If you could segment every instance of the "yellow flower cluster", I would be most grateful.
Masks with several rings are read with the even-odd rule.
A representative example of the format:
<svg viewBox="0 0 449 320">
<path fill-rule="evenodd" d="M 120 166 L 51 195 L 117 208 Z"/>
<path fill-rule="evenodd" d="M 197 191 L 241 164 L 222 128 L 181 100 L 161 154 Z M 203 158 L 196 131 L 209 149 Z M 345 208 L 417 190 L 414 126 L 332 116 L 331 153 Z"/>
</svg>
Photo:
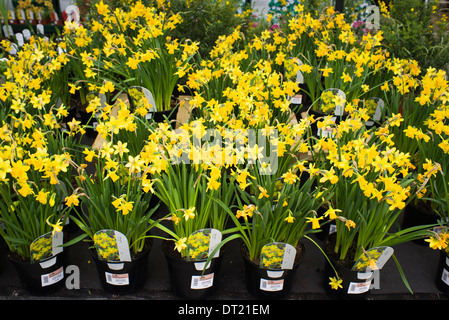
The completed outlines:
<svg viewBox="0 0 449 320">
<path fill-rule="evenodd" d="M 112 261 L 117 260 L 118 254 L 119 254 L 115 237 L 110 235 L 106 232 L 99 232 L 101 233 L 96 233 L 93 240 L 95 248 L 96 248 L 100 258 L 107 261 Z"/>
<path fill-rule="evenodd" d="M 58 185 L 64 174 L 68 171 L 73 159 L 70 153 L 54 144 L 53 130 L 61 130 L 60 124 L 62 117 L 68 115 L 65 105 L 55 107 L 53 93 L 50 88 L 52 78 L 60 71 L 68 59 L 65 55 L 56 56 L 56 47 L 38 38 L 33 38 L 17 55 L 8 61 L 8 68 L 5 74 L 7 80 L 0 88 L 0 99 L 5 104 L 10 105 L 11 111 L 8 116 L 2 119 L 1 128 L 2 143 L 0 147 L 0 177 L 2 181 L 10 183 L 19 194 L 24 197 L 32 195 L 42 204 L 54 204 L 54 186 Z"/>
<path fill-rule="evenodd" d="M 243 210 L 238 210 L 236 216 L 238 218 L 243 217 L 246 221 L 247 219 L 252 217 L 254 213 L 257 209 L 257 207 L 253 205 L 244 205 Z"/>
<path fill-rule="evenodd" d="M 209 235 L 203 232 L 196 232 L 188 237 L 187 243 L 188 257 L 192 260 L 204 260 L 208 258 L 209 252 Z"/>
<path fill-rule="evenodd" d="M 52 252 L 52 237 L 42 236 L 32 243 L 30 247 L 32 261 L 38 261 L 51 256 Z"/>
<path fill-rule="evenodd" d="M 124 215 L 127 215 L 129 212 L 133 210 L 133 202 L 131 201 L 126 201 L 124 198 L 120 197 L 121 198 L 116 198 L 112 203 L 113 206 Z"/>
<path fill-rule="evenodd" d="M 369 269 L 373 271 L 377 269 L 377 261 L 379 258 L 382 252 L 378 250 L 374 249 L 368 251 L 366 251 L 362 254 L 359 260 L 354 267 L 354 269 L 362 272 L 369 268 Z"/>
<path fill-rule="evenodd" d="M 269 269 L 280 269 L 282 265 L 284 254 L 284 248 L 276 244 L 271 244 L 273 245 L 266 245 L 262 248 L 261 257 L 263 257 L 262 262 L 263 267 Z"/>
</svg>

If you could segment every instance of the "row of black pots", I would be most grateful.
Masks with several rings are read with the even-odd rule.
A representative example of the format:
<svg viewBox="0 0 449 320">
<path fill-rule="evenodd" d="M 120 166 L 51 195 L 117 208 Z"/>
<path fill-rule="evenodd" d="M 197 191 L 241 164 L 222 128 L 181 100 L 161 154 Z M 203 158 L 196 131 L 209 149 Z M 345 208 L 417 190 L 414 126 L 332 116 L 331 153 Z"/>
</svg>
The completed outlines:
<svg viewBox="0 0 449 320">
<path fill-rule="evenodd" d="M 204 269 L 204 262 L 196 262 L 186 261 L 173 249 L 173 241 L 164 241 L 161 246 L 167 262 L 171 286 L 174 294 L 178 297 L 184 299 L 206 299 L 212 296 L 216 290 L 216 280 L 219 275 L 223 257 L 227 254 L 225 249 L 219 257 L 212 259 L 209 265 Z M 147 279 L 148 265 L 148 256 L 152 247 L 152 241 L 148 240 L 144 251 L 130 262 L 116 262 L 112 263 L 99 260 L 96 253 L 93 249 L 88 249 L 95 264 L 101 286 L 106 291 L 113 294 L 127 294 L 135 292 L 144 287 Z M 247 291 L 257 299 L 283 299 L 290 293 L 295 276 L 304 256 L 304 247 L 301 243 L 298 258 L 291 270 L 273 270 L 261 269 L 258 264 L 249 259 L 245 245 L 241 245 L 241 254 L 243 258 Z M 67 252 L 63 251 L 43 263 L 29 263 L 10 256 L 10 260 L 17 270 L 22 286 L 32 293 L 39 295 L 43 295 L 55 292 L 65 286 L 65 276 L 64 271 L 67 264 Z M 346 277 L 345 271 L 338 271 L 342 276 Z"/>
<path fill-rule="evenodd" d="M 227 254 L 225 249 L 219 257 L 212 260 L 209 266 L 205 269 L 194 262 L 189 262 L 181 258 L 173 248 L 173 241 L 163 241 L 162 250 L 166 258 L 172 289 L 176 296 L 187 299 L 205 299 L 213 295 L 216 289 L 214 282 L 220 274 L 220 269 L 223 257 Z M 148 262 L 148 256 L 152 247 L 152 242 L 150 238 L 143 252 L 131 262 L 109 263 L 98 259 L 95 251 L 89 250 L 95 263 L 101 285 L 106 291 L 115 294 L 124 294 L 134 292 L 142 288 L 146 282 Z M 296 261 L 293 269 L 280 272 L 262 269 L 247 257 L 245 246 L 241 246 L 241 253 L 244 262 L 246 285 L 248 292 L 259 299 L 282 299 L 289 294 L 296 273 L 301 263 L 301 258 Z M 39 263 L 24 262 L 9 254 L 10 260 L 18 272 L 22 285 L 30 291 L 37 294 L 47 294 L 58 290 L 64 286 L 65 280 L 64 272 L 67 258 L 67 250 L 65 250 L 54 257 L 53 261 L 45 261 L 46 265 Z M 328 263 L 326 264 L 324 281 L 323 285 L 328 289 L 329 296 L 338 299 L 365 299 L 369 293 L 366 284 L 369 280 L 366 275 L 351 270 L 350 266 L 341 265 L 333 259 L 329 248 L 332 248 L 332 239 L 333 233 L 320 232 L 326 236 L 323 238 L 325 251 L 343 282 L 343 288 L 336 291 L 329 289 L 329 277 L 333 277 L 335 273 Z M 442 253 L 436 280 L 437 288 L 449 296 L 449 259 L 446 254 Z M 414 218 L 418 213 L 410 206 L 405 213 L 404 220 Z M 6 257 L 6 247 L 4 243 L 0 247 L 0 254 Z M 304 255 L 304 248 L 302 245 L 300 252 L 299 258 Z M 192 285 L 197 280 L 197 285 Z M 0 262 L 6 260 L 0 258 Z"/>
<path fill-rule="evenodd" d="M 167 262 L 170 281 L 173 292 L 177 297 L 185 299 L 206 299 L 212 296 L 216 290 L 216 280 L 219 276 L 223 258 L 226 254 L 224 249 L 217 258 L 213 258 L 206 267 L 204 261 L 197 262 L 184 260 L 178 252 L 174 250 L 173 241 L 164 241 L 162 244 L 162 250 Z M 249 292 L 254 296 L 261 299 L 277 299 L 285 297 L 290 291 L 294 276 L 300 264 L 301 260 L 297 262 L 292 270 L 284 270 L 279 274 L 270 274 L 270 270 L 260 269 L 259 265 L 250 260 L 247 255 L 243 245 L 241 251 L 245 267 L 246 285 Z M 142 287 L 145 282 L 148 251 L 137 259 L 126 264 L 123 269 L 117 270 L 112 270 L 106 262 L 98 260 L 93 253 L 97 268 L 98 274 L 101 280 L 102 287 L 109 292 L 119 294 L 132 292 Z M 125 272 L 129 274 L 129 285 L 117 286 L 106 280 L 112 274 L 118 277 L 122 276 Z"/>
</svg>

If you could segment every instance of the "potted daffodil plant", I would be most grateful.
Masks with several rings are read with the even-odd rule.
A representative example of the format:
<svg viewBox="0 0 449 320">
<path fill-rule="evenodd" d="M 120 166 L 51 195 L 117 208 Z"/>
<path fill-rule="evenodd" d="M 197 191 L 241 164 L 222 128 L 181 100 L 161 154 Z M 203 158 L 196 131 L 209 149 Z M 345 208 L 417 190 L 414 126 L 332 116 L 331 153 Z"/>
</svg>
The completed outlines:
<svg viewBox="0 0 449 320">
<path fill-rule="evenodd" d="M 202 145 L 194 142 L 196 137 L 201 138 L 205 133 L 200 120 L 183 126 L 182 130 L 173 130 L 167 123 L 161 123 L 155 128 L 143 150 L 144 158 L 148 162 L 151 179 L 150 183 L 156 195 L 167 208 L 168 214 L 164 220 L 158 226 L 166 235 L 162 244 L 162 248 L 167 259 L 173 290 L 177 296 L 194 299 L 204 298 L 211 295 L 215 291 L 214 278 L 218 277 L 223 253 L 215 249 L 227 233 L 226 229 L 227 215 L 222 207 L 212 200 L 217 198 L 229 205 L 235 200 L 235 189 L 233 178 L 219 160 L 223 155 L 224 149 L 206 144 Z"/>
<path fill-rule="evenodd" d="M 333 265 L 338 270 L 337 277 L 331 278 L 331 287 L 340 291 L 343 297 L 353 297 L 370 292 L 369 291 L 374 270 L 380 270 L 383 265 L 380 261 L 381 253 L 389 254 L 388 259 L 392 254 L 392 246 L 423 237 L 428 233 L 425 225 L 396 230 L 394 224 L 402 213 L 404 208 L 415 196 L 421 185 L 414 175 L 410 155 L 396 149 L 388 132 L 391 127 L 399 124 L 400 114 L 387 120 L 381 127 L 368 131 L 356 110 L 346 119 L 338 124 L 332 123 L 333 135 L 319 138 L 314 148 L 322 156 L 321 160 L 327 169 L 332 171 L 336 177 L 334 197 L 330 201 L 332 208 L 337 212 L 343 212 L 344 218 L 333 219 L 335 227 L 334 232 L 330 233 L 325 242 L 325 250 Z M 360 259 L 368 259 L 372 264 L 355 264 Z M 398 263 L 397 264 L 406 285 L 408 284 Z M 380 253 L 370 257 L 370 249 Z M 360 277 L 361 274 L 369 274 L 370 276 Z M 358 291 L 350 291 L 356 287 Z M 359 285 L 350 286 L 355 283 Z"/>
<path fill-rule="evenodd" d="M 158 223 L 151 218 L 158 207 L 158 202 L 154 200 L 152 192 L 146 185 L 148 171 L 140 154 L 131 155 L 126 142 L 116 139 L 114 135 L 109 135 L 102 145 L 95 147 L 86 147 L 83 152 L 85 162 L 78 165 L 77 188 L 71 196 L 74 202 L 81 203 L 72 218 L 84 233 L 72 240 L 71 244 L 86 238 L 89 243 L 89 251 L 94 259 L 102 286 L 107 291 L 119 294 L 133 292 L 141 288 L 146 280 L 148 255 L 152 246 L 152 240 L 151 229 Z M 110 124 L 109 128 L 112 133 L 115 129 L 114 125 Z"/>
</svg>

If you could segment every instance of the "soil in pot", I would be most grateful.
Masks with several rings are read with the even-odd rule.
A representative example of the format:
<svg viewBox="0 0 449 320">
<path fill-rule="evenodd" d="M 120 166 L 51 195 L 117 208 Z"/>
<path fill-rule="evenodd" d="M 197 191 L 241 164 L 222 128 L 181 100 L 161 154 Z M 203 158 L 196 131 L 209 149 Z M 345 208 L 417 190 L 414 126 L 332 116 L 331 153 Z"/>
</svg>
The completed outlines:
<svg viewBox="0 0 449 320">
<path fill-rule="evenodd" d="M 210 261 L 210 263 L 206 269 L 204 269 L 204 261 L 198 262 L 188 261 L 181 257 L 180 253 L 176 250 L 174 250 L 174 242 L 169 240 L 162 241 L 162 249 L 167 260 L 168 268 L 172 289 L 176 296 L 182 298 L 196 300 L 209 298 L 215 293 L 216 289 L 215 283 L 220 271 L 224 250 L 221 250 L 220 255 Z"/>
<path fill-rule="evenodd" d="M 339 254 L 334 251 L 336 236 L 335 232 L 328 235 L 325 240 L 323 250 L 332 263 L 339 276 L 343 281 L 342 286 L 344 287 L 337 290 L 331 289 L 329 282 L 330 282 L 329 277 L 336 277 L 334 269 L 330 266 L 328 261 L 326 261 L 325 270 L 324 285 L 329 297 L 336 299 L 347 300 L 366 300 L 369 294 L 369 289 L 371 285 L 371 280 L 367 280 L 366 274 L 351 270 L 354 264 L 354 257 L 356 249 L 356 240 L 348 252 L 349 259 L 343 261 L 339 259 Z"/>
<path fill-rule="evenodd" d="M 241 246 L 241 254 L 244 261 L 246 285 L 248 292 L 258 299 L 283 299 L 290 293 L 295 276 L 300 265 L 301 264 L 305 249 L 303 245 L 300 242 L 296 248 L 296 254 L 293 268 L 288 270 L 269 270 L 260 268 L 258 258 L 254 261 L 249 258 L 249 254 L 247 248 L 243 243 Z"/>
<path fill-rule="evenodd" d="M 95 262 L 100 282 L 103 289 L 113 294 L 127 294 L 135 292 L 144 287 L 148 276 L 148 257 L 152 247 L 152 238 L 147 238 L 143 251 L 136 255 L 131 256 L 132 261 L 116 262 L 109 262 L 99 259 L 96 250 L 92 248 L 89 248 L 89 252 Z"/>
</svg>

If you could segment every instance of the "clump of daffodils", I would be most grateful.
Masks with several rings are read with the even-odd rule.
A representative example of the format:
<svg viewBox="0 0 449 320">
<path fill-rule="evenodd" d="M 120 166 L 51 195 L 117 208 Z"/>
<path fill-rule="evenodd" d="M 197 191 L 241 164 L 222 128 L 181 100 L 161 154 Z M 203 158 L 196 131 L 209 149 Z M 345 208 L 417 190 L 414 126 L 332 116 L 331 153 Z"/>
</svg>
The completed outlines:
<svg viewBox="0 0 449 320">
<path fill-rule="evenodd" d="M 72 170 L 76 157 L 72 148 L 75 144 L 76 128 L 70 127 L 63 134 L 60 130 L 63 117 L 67 116 L 67 107 L 62 104 L 56 106 L 56 92 L 54 92 L 54 79 L 66 63 L 67 55 L 57 55 L 56 47 L 51 43 L 33 37 L 16 55 L 9 58 L 7 71 L 5 73 L 5 81 L 0 87 L 0 96 L 2 108 L 9 109 L 9 113 L 2 113 L 1 119 L 0 172 L 0 189 L 2 200 L 0 219 L 5 227 L 1 232 L 11 250 L 24 259 L 30 259 L 30 244 L 39 237 L 51 231 L 61 231 L 60 222 L 54 225 L 48 222 L 50 218 L 62 221 L 64 212 L 63 201 L 73 187 L 71 183 Z M 44 252 L 34 252 L 34 258 L 44 257 Z M 18 233 L 17 229 L 26 231 Z"/>
</svg>

